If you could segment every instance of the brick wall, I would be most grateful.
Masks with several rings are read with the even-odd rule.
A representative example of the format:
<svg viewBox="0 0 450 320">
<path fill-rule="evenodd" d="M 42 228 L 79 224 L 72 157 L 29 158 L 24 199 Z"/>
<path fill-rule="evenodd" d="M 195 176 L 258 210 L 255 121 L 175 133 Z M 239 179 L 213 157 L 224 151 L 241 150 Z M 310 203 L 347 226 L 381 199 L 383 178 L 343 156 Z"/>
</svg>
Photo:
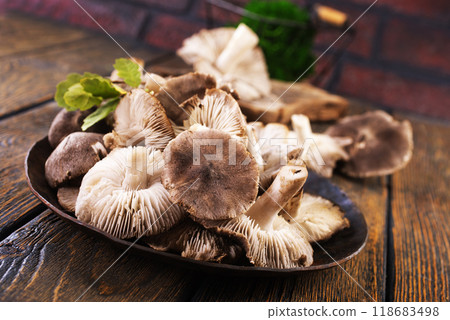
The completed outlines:
<svg viewBox="0 0 450 320">
<path fill-rule="evenodd" d="M 374 102 L 384 108 L 408 110 L 442 118 L 450 119 L 450 0 L 379 0 L 364 17 L 353 26 L 357 32 L 355 38 L 332 73 L 328 75 L 323 85 L 332 91 Z M 206 26 L 206 13 L 204 0 L 75 0 L 0 0 L 0 11 L 15 10 L 62 21 L 92 29 L 100 29 L 76 3 L 82 7 L 110 33 L 141 40 L 158 47 L 171 50 L 178 48 L 184 38 Z M 343 10 L 349 14 L 352 23 L 374 0 L 323 0 L 318 2 Z M 316 53 L 321 54 L 340 34 L 319 34 L 316 43 Z M 220 25 L 238 18 L 234 15 L 214 9 L 215 19 Z M 336 52 L 337 48 L 332 48 L 329 52 Z M 330 55 L 326 55 L 323 60 L 327 60 Z"/>
</svg>

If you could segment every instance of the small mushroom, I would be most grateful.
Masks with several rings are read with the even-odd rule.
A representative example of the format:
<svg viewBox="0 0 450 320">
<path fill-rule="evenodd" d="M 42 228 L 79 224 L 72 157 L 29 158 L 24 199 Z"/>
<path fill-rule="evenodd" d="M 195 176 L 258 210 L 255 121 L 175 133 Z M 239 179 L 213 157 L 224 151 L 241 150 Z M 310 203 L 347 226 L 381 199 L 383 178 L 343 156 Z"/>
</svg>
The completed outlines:
<svg viewBox="0 0 450 320">
<path fill-rule="evenodd" d="M 214 78 L 208 75 L 199 73 L 190 73 L 168 79 L 155 96 L 160 101 L 166 112 L 168 117 L 178 125 L 182 124 L 183 120 L 187 119 L 187 115 L 180 106 L 185 101 L 195 95 L 202 97 L 207 89 L 216 87 L 216 82 Z"/>
<path fill-rule="evenodd" d="M 209 30 L 202 30 L 198 33 L 184 40 L 183 45 L 176 53 L 186 62 L 193 65 L 195 71 L 209 74 L 213 76 L 222 84 L 230 83 L 233 88 L 237 91 L 240 97 L 246 100 L 252 100 L 260 98 L 270 92 L 270 82 L 264 55 L 261 49 L 257 46 L 258 42 L 258 38 L 256 34 L 244 24 L 240 24 L 237 28 L 221 28 Z"/>
<path fill-rule="evenodd" d="M 168 231 L 158 235 L 147 237 L 143 239 L 148 245 L 154 249 L 162 251 L 167 251 L 179 253 L 183 257 L 197 260 L 230 263 L 243 262 L 245 254 L 242 248 L 231 240 L 220 236 L 215 233 L 204 228 L 204 227 L 190 219 L 186 219 L 181 222 Z"/>
<path fill-rule="evenodd" d="M 79 188 L 80 187 L 62 187 L 58 189 L 57 194 L 58 201 L 61 206 L 66 210 L 71 212 L 75 212 L 76 201 L 78 196 Z"/>
<path fill-rule="evenodd" d="M 162 152 L 158 150 L 138 146 L 138 147 L 119 148 L 115 149 L 105 158 L 94 166 L 83 178 L 76 204 L 75 214 L 78 219 L 102 230 L 118 238 L 126 238 L 155 235 L 166 231 L 186 217 L 186 213 L 178 206 L 171 201 L 169 194 L 159 181 L 164 163 Z"/>
<path fill-rule="evenodd" d="M 122 98 L 114 113 L 115 124 L 113 132 L 106 134 L 104 138 L 105 146 L 110 149 L 118 147 L 135 146 L 144 141 L 146 147 L 160 149 L 164 149 L 167 144 L 175 135 L 170 122 L 166 115 L 164 109 L 156 98 L 142 89 L 135 89 Z"/>
<path fill-rule="evenodd" d="M 50 155 L 45 164 L 45 176 L 50 186 L 54 188 L 78 181 L 84 176 L 93 165 L 107 155 L 107 151 L 103 144 L 103 135 L 95 133 L 75 132 L 69 135 L 61 141 L 56 148 Z"/>
<path fill-rule="evenodd" d="M 74 132 L 80 132 L 82 131 L 81 127 L 85 118 L 96 109 L 92 109 L 83 111 L 78 110 L 76 111 L 68 111 L 64 109 L 59 112 L 53 120 L 48 133 L 48 139 L 51 147 L 56 148 L 57 146 L 65 137 Z M 101 121 L 92 126 L 88 128 L 87 132 L 93 132 L 104 133 L 108 132 L 108 127 L 105 121 Z"/>
<path fill-rule="evenodd" d="M 311 127 L 309 119 L 304 115 L 293 115 L 291 118 L 292 125 L 298 139 L 298 144 L 304 149 L 301 158 L 308 165 L 306 166 L 321 175 L 327 177 L 331 177 L 333 170 L 336 166 L 336 162 L 340 160 L 348 160 L 349 156 L 344 147 L 352 143 L 352 139 L 348 136 L 334 137 L 327 134 L 313 133 Z M 315 150 L 311 149 L 317 147 L 321 159 L 313 156 Z M 307 139 L 311 139 L 311 144 L 307 144 Z"/>
<path fill-rule="evenodd" d="M 246 143 L 247 137 L 246 121 L 236 100 L 229 94 L 219 89 L 207 89 L 202 99 L 197 95 L 184 102 L 182 106 L 188 115 L 187 119 L 183 121 L 184 129 L 188 129 L 193 125 L 201 125 L 209 128 L 223 131 L 228 133 L 234 138 L 239 139 Z"/>
<path fill-rule="evenodd" d="M 258 167 L 256 162 L 247 151 L 244 144 L 234 139 L 225 132 L 198 126 L 183 132 L 170 142 L 164 151 L 165 163 L 161 179 L 163 184 L 169 192 L 172 200 L 181 205 L 196 219 L 216 220 L 233 218 L 242 214 L 252 205 L 256 197 L 258 189 Z"/>
<path fill-rule="evenodd" d="M 161 88 L 162 87 L 166 84 L 167 80 L 159 75 L 154 73 L 145 73 L 143 77 L 145 82 L 144 87 L 145 90 L 151 93 L 152 92 L 155 94 L 159 92 Z"/>
<path fill-rule="evenodd" d="M 349 227 L 350 223 L 338 206 L 334 204 L 330 201 L 319 196 L 315 196 L 307 193 L 304 193 L 302 197 L 296 201 L 300 204 L 297 209 L 289 211 L 285 210 L 280 213 L 293 227 L 297 228 L 299 232 L 303 233 L 310 242 L 320 241 L 329 239 L 335 233 L 345 228 Z"/>
<path fill-rule="evenodd" d="M 406 120 L 401 122 L 396 120 L 386 112 L 378 110 L 360 115 L 351 116 L 344 118 L 334 125 L 328 128 L 325 133 L 333 137 L 351 137 L 354 142 L 344 148 L 349 156 L 342 164 L 339 168 L 342 172 L 352 177 L 368 177 L 392 174 L 392 173 L 405 167 L 411 158 L 413 149 L 413 139 L 412 128 L 410 122 Z"/>
<path fill-rule="evenodd" d="M 288 165 L 282 168 L 268 189 L 262 194 L 245 214 L 226 221 L 202 221 L 203 225 L 217 233 L 237 238 L 246 243 L 247 257 L 256 266 L 274 268 L 292 268 L 312 265 L 313 259 L 313 250 L 310 244 L 303 234 L 278 215 L 287 202 L 302 188 L 307 176 L 306 166 Z"/>
</svg>

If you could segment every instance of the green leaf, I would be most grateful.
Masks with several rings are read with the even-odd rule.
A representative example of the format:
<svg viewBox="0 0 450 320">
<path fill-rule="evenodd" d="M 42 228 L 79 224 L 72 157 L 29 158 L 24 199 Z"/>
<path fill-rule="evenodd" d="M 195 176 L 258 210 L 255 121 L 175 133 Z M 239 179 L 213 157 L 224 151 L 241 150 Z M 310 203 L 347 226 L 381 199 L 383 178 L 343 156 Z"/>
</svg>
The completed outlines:
<svg viewBox="0 0 450 320">
<path fill-rule="evenodd" d="M 102 77 L 87 77 L 81 79 L 80 82 L 84 89 L 86 91 L 92 94 L 92 95 L 102 97 L 103 99 L 107 99 L 119 96 L 122 93 L 116 89 L 113 85 L 110 80 Z"/>
<path fill-rule="evenodd" d="M 115 60 L 114 68 L 118 71 L 118 76 L 122 78 L 125 82 L 127 84 L 133 87 L 138 87 L 141 82 L 141 74 L 139 69 L 140 67 L 138 64 L 128 59 L 122 58 L 120 58 Z"/>
<path fill-rule="evenodd" d="M 65 93 L 68 91 L 71 86 L 79 82 L 83 76 L 79 74 L 75 73 L 72 73 L 67 76 L 66 80 L 62 81 L 58 83 L 56 92 L 54 98 L 57 103 L 60 107 L 66 108 L 67 110 L 72 111 L 76 110 L 77 109 L 70 106 L 65 102 L 64 97 Z"/>
<path fill-rule="evenodd" d="M 90 109 L 92 107 L 100 104 L 103 99 L 100 97 L 96 97 L 92 95 L 92 93 L 85 91 L 83 87 L 80 83 L 76 83 L 71 86 L 64 95 L 64 100 L 66 104 L 75 110 L 77 109 L 84 110 Z"/>
<path fill-rule="evenodd" d="M 82 127 L 81 127 L 83 131 L 84 131 L 96 123 L 107 117 L 109 113 L 113 112 L 116 108 L 120 100 L 119 96 L 116 98 L 111 100 L 106 103 L 84 119 Z"/>
</svg>

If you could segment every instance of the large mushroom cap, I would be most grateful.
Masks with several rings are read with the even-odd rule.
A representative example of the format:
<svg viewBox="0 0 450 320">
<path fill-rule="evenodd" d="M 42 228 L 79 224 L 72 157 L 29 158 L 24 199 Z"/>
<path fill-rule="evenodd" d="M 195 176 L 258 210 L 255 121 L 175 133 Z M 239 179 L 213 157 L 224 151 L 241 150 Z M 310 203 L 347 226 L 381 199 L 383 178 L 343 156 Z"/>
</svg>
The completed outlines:
<svg viewBox="0 0 450 320">
<path fill-rule="evenodd" d="M 194 218 L 214 220 L 232 218 L 242 214 L 251 206 L 256 197 L 258 189 L 258 167 L 256 162 L 247 151 L 243 143 L 231 138 L 229 134 L 218 130 L 203 128 L 194 131 L 188 130 L 182 133 L 169 143 L 164 152 L 165 164 L 162 175 L 162 182 L 169 192 L 173 201 L 184 206 Z"/>
<path fill-rule="evenodd" d="M 366 177 L 384 175 L 390 174 L 406 166 L 411 158 L 413 147 L 412 130 L 410 122 L 406 120 L 401 122 L 397 121 L 391 116 L 385 112 L 381 111 L 374 111 L 359 115 L 346 117 L 327 129 L 326 134 L 335 137 L 352 137 L 353 143 L 345 148 L 350 158 L 342 164 L 341 171 L 350 176 L 355 177 Z"/>
<path fill-rule="evenodd" d="M 196 71 L 213 75 L 216 79 L 222 83 L 231 83 L 232 87 L 238 92 L 239 96 L 248 100 L 253 100 L 262 97 L 270 92 L 270 83 L 263 51 L 257 46 L 258 38 L 256 34 L 249 28 L 246 25 L 242 24 L 235 28 L 220 28 L 209 30 L 202 30 L 198 33 L 184 40 L 183 45 L 176 53 L 186 62 L 193 65 Z"/>
<path fill-rule="evenodd" d="M 106 135 L 104 139 L 106 146 L 111 149 L 117 147 L 134 146 L 144 141 L 146 147 L 150 147 L 162 150 L 175 135 L 170 122 L 166 115 L 164 109 L 156 98 L 142 89 L 134 89 L 121 100 L 115 111 L 114 115 L 115 123 L 113 132 Z"/>
<path fill-rule="evenodd" d="M 162 153 L 158 150 L 142 147 L 115 148 L 108 156 L 98 163 L 84 176 L 77 200 L 75 213 L 77 218 L 98 228 L 118 238 L 127 238 L 158 234 L 167 230 L 186 217 L 184 211 L 178 206 L 171 202 L 169 194 L 160 181 L 161 172 L 164 162 Z"/>
<path fill-rule="evenodd" d="M 304 234 L 307 239 L 311 242 L 326 240 L 330 238 L 335 233 L 349 226 L 349 221 L 345 218 L 343 213 L 338 206 L 334 204 L 330 201 L 319 196 L 314 196 L 305 192 L 299 200 L 300 204 L 296 211 L 289 215 L 286 210 L 281 213 L 289 223 L 300 232 Z"/>
<path fill-rule="evenodd" d="M 108 154 L 103 144 L 103 135 L 95 133 L 74 132 L 63 139 L 49 157 L 45 164 L 45 175 L 48 183 L 53 188 L 78 181 L 97 162 Z"/>
<path fill-rule="evenodd" d="M 168 79 L 155 96 L 160 101 L 166 112 L 168 117 L 177 124 L 181 124 L 183 120 L 187 118 L 187 115 L 180 106 L 185 101 L 193 96 L 198 95 L 202 97 L 206 89 L 216 87 L 216 81 L 212 76 L 195 72 Z"/>
<path fill-rule="evenodd" d="M 149 246 L 157 250 L 164 251 L 170 251 L 178 253 L 183 257 L 189 258 L 197 260 L 231 263 L 240 262 L 245 256 L 243 249 L 238 244 L 207 229 L 190 219 L 186 219 L 168 231 L 158 235 L 147 237 L 144 240 Z"/>
</svg>

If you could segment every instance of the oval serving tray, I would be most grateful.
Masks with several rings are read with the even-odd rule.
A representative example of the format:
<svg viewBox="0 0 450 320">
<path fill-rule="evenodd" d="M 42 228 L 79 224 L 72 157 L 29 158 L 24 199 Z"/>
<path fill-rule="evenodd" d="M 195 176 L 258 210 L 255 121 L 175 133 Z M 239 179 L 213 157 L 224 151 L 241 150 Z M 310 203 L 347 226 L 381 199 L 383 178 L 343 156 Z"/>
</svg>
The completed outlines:
<svg viewBox="0 0 450 320">
<path fill-rule="evenodd" d="M 318 270 L 332 267 L 349 260 L 359 253 L 365 245 L 368 233 L 366 221 L 360 212 L 345 193 L 327 179 L 319 176 L 311 171 L 304 188 L 306 192 L 322 196 L 336 204 L 345 212 L 345 216 L 350 222 L 350 227 L 339 232 L 330 239 L 320 243 L 320 248 L 317 244 L 313 244 L 314 254 L 314 262 L 312 266 L 301 268 L 281 269 L 223 264 L 200 261 L 184 258 L 177 254 L 173 253 L 157 251 L 138 242 L 131 247 L 132 251 L 162 262 L 211 273 L 217 273 L 233 275 L 258 276 L 277 276 L 297 274 L 304 271 Z M 28 183 L 32 191 L 46 206 L 63 219 L 84 230 L 96 236 L 103 238 L 124 249 L 129 248 L 133 242 L 116 238 L 98 229 L 76 219 L 73 213 L 63 210 L 57 200 L 56 191 L 46 183 L 44 166 L 46 160 L 52 151 L 46 136 L 31 147 L 25 160 L 25 170 Z"/>
</svg>

